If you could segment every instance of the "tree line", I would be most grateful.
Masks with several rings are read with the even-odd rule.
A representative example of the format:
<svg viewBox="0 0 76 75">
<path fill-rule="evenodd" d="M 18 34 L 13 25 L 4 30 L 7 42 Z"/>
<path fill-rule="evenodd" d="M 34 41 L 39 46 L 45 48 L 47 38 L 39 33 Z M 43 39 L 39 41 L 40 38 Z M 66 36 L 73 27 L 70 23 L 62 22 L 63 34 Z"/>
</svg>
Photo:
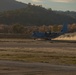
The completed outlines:
<svg viewBox="0 0 76 75">
<path fill-rule="evenodd" d="M 0 33 L 5 33 L 18 34 L 29 34 L 29 36 L 32 32 L 36 31 L 43 32 L 60 32 L 63 26 L 64 25 L 52 25 L 46 26 L 47 25 L 38 26 L 26 26 L 18 24 L 11 25 L 9 26 L 10 25 L 5 25 L 1 24 L 0 27 Z M 76 32 L 76 24 L 68 24 L 68 32 Z"/>
</svg>

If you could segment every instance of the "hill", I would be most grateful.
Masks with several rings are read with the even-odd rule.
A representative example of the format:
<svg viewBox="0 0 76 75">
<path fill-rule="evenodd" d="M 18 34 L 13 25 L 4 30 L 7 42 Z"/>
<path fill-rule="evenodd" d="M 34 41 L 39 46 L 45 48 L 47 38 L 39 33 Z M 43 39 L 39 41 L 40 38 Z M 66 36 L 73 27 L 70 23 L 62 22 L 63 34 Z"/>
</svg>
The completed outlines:
<svg viewBox="0 0 76 75">
<path fill-rule="evenodd" d="M 58 14 L 62 14 L 71 16 L 71 17 L 76 19 L 76 12 L 74 11 L 54 11 Z"/>
<path fill-rule="evenodd" d="M 0 12 L 7 11 L 8 10 L 12 10 L 16 9 L 25 8 L 26 6 L 26 4 L 13 0 L 0 0 Z"/>
<path fill-rule="evenodd" d="M 5 24 L 9 25 L 18 23 L 24 25 L 45 25 L 58 24 L 62 24 L 66 22 L 69 23 L 76 23 L 76 19 L 71 16 L 64 14 L 56 13 L 55 11 L 47 9 L 41 6 L 39 6 L 28 4 L 26 8 L 24 8 L 16 10 L 4 12 L 0 13 L 0 24 Z"/>
</svg>

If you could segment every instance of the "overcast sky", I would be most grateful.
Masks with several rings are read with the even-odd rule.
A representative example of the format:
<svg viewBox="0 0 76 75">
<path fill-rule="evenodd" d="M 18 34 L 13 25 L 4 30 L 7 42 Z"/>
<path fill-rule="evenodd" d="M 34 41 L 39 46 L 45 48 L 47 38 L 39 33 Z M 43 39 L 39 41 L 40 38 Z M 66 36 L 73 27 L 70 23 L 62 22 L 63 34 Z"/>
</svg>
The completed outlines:
<svg viewBox="0 0 76 75">
<path fill-rule="evenodd" d="M 30 3 L 29 2 L 33 4 L 36 4 L 41 5 L 47 8 L 52 8 L 54 10 L 61 10 L 65 11 L 69 10 L 72 11 L 76 11 L 76 0 L 16 0 L 19 1 L 26 3 Z"/>
</svg>

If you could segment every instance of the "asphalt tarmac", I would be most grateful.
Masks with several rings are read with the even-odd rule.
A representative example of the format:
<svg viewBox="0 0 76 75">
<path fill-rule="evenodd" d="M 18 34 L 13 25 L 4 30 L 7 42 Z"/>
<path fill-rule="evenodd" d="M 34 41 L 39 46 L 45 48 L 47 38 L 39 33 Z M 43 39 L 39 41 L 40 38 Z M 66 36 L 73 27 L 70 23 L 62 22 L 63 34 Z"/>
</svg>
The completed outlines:
<svg viewBox="0 0 76 75">
<path fill-rule="evenodd" d="M 4 61 L 0 60 L 0 75 L 76 75 L 76 66 L 67 66 L 57 65 L 53 65 L 46 63 L 28 63 L 24 62 L 10 61 Z"/>
</svg>

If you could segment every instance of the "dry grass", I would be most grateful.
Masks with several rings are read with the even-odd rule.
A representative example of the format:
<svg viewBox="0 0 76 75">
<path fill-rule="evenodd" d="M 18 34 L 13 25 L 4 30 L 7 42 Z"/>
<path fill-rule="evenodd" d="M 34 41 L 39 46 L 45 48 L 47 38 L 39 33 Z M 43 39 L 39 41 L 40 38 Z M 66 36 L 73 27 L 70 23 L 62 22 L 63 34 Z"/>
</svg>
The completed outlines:
<svg viewBox="0 0 76 75">
<path fill-rule="evenodd" d="M 33 62 L 31 63 L 38 62 L 45 63 L 65 65 L 76 65 L 76 47 L 75 43 L 61 43 L 55 42 L 53 43 L 52 41 L 52 43 L 48 41 L 37 41 L 29 39 L 25 40 L 27 39 L 0 39 L 0 60 L 18 61 L 25 62 Z M 46 66 L 44 70 L 44 67 L 42 68 L 24 67 L 25 66 L 21 67 L 14 66 L 10 67 L 12 66 L 5 64 L 7 65 L 4 65 L 0 64 L 0 75 L 7 75 L 5 74 L 10 75 L 51 75 L 49 74 L 54 75 L 76 75 L 76 74 L 75 70 L 74 72 L 65 71 L 67 70 L 64 71 L 60 70 L 62 71 L 54 70 L 46 69 Z"/>
<path fill-rule="evenodd" d="M 65 64 L 72 65 L 76 65 L 76 47 L 74 42 L 74 44 L 70 43 L 51 43 L 47 41 L 37 41 L 30 39 L 0 39 L 0 59 L 3 60 L 12 60 L 17 61 L 32 62 L 40 62 L 44 63 L 59 64 Z M 15 46 L 16 44 L 17 46 L 17 47 Z"/>
<path fill-rule="evenodd" d="M 15 48 L 16 49 L 12 48 L 7 48 L 9 49 L 5 48 L 7 49 L 0 49 L 0 59 L 3 60 L 13 60 L 17 61 L 32 62 L 40 62 L 44 63 L 59 64 L 65 64 L 72 65 L 76 65 L 76 52 L 71 51 L 73 52 L 72 53 L 69 51 L 68 50 L 63 52 L 63 51 L 58 50 L 58 51 L 54 49 L 55 50 L 51 50 L 54 48 L 37 48 L 39 49 L 35 48 L 23 48 L 25 49 Z"/>
</svg>

